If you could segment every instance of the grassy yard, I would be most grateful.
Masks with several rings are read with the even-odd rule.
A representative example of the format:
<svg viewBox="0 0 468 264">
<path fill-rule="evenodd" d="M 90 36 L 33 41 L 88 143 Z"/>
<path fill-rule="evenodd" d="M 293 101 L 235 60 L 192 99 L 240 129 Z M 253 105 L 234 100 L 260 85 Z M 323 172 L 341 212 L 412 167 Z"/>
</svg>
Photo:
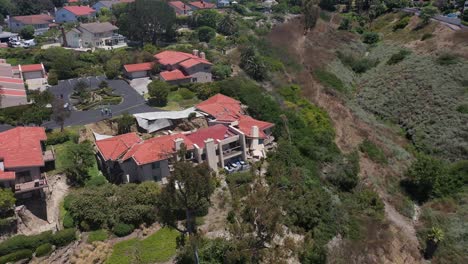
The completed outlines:
<svg viewBox="0 0 468 264">
<path fill-rule="evenodd" d="M 168 102 L 166 106 L 161 109 L 172 111 L 181 110 L 182 110 L 195 105 L 201 101 L 195 96 L 195 93 L 190 99 L 189 96 L 187 96 L 191 94 L 185 94 L 183 95 L 180 91 L 171 91 L 168 97 Z"/>
<path fill-rule="evenodd" d="M 164 228 L 143 240 L 136 239 L 136 238 L 120 242 L 114 245 L 112 254 L 106 263 L 110 264 L 145 263 L 151 263 L 168 261 L 176 252 L 176 238 L 179 234 L 176 230 Z"/>
</svg>

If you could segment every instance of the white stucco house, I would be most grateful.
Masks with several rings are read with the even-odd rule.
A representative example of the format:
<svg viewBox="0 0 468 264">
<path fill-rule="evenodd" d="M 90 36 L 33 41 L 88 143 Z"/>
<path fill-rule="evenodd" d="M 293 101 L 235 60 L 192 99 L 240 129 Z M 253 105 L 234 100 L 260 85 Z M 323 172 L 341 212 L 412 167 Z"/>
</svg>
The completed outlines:
<svg viewBox="0 0 468 264">
<path fill-rule="evenodd" d="M 81 49 L 92 48 L 96 48 L 111 49 L 116 46 L 119 47 L 126 46 L 126 38 L 121 35 L 116 33 L 119 28 L 108 22 L 96 22 L 94 23 L 85 23 L 81 24 L 77 27 L 69 31 L 65 34 L 66 38 L 65 42 L 62 38 L 62 44 L 67 47 Z"/>
</svg>

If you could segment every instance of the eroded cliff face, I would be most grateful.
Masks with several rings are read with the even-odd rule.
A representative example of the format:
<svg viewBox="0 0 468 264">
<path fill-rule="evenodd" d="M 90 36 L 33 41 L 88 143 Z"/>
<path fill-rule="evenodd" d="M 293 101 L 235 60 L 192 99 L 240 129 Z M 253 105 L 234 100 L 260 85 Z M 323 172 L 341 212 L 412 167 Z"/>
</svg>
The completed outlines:
<svg viewBox="0 0 468 264">
<path fill-rule="evenodd" d="M 298 20 L 289 22 L 276 27 L 269 36 L 270 42 L 277 47 L 287 47 L 289 55 L 295 58 L 301 64 L 302 70 L 288 71 L 286 82 L 295 83 L 301 85 L 303 95 L 319 106 L 326 110 L 333 121 L 336 133 L 335 143 L 345 153 L 355 150 L 363 140 L 370 139 L 390 153 L 388 145 L 400 148 L 409 143 L 392 129 L 363 120 L 347 105 L 344 99 L 326 89 L 315 79 L 313 74 L 314 70 L 323 68 L 336 58 L 336 51 L 345 45 L 347 49 L 361 49 L 360 44 L 357 40 L 355 35 L 348 32 L 337 31 L 339 20 L 333 15 L 330 22 L 319 21 L 316 27 L 305 36 Z M 359 239 L 355 240 L 343 239 L 339 236 L 330 241 L 328 263 L 423 263 L 416 234 L 413 220 L 400 214 L 395 208 L 393 202 L 398 200 L 394 193 L 389 194 L 386 188 L 390 182 L 399 181 L 410 160 L 401 160 L 391 166 L 377 164 L 361 154 L 360 161 L 360 173 L 361 179 L 366 184 L 373 187 L 379 194 L 385 205 L 385 219 L 378 223 L 371 220 L 365 225 Z"/>
</svg>

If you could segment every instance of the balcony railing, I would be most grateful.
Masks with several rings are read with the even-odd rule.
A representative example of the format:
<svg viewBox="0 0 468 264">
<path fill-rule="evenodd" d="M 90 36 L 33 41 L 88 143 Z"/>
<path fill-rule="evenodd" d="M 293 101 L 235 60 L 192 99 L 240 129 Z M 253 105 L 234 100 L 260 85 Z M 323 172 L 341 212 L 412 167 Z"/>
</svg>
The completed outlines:
<svg viewBox="0 0 468 264">
<path fill-rule="evenodd" d="M 40 189 L 44 188 L 48 186 L 47 180 L 44 173 L 41 176 L 41 179 L 37 179 L 32 181 L 23 183 L 15 184 L 15 193 L 22 193 L 26 192 Z"/>
</svg>

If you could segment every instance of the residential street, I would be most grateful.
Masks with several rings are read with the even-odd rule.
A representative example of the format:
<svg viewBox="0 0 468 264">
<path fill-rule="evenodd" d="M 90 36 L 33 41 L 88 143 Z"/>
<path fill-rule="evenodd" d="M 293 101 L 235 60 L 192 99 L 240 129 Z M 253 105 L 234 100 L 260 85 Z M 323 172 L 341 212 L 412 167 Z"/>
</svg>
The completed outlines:
<svg viewBox="0 0 468 264">
<path fill-rule="evenodd" d="M 158 111 L 158 109 L 148 106 L 143 97 L 139 94 L 123 80 L 107 80 L 102 76 L 97 77 L 91 77 L 72 79 L 60 81 L 58 85 L 54 86 L 48 89 L 57 97 L 63 96 L 64 102 L 69 102 L 70 97 L 73 92 L 73 88 L 79 80 L 83 80 L 87 82 L 92 89 L 96 89 L 101 81 L 106 80 L 110 87 L 114 88 L 114 93 L 123 97 L 122 103 L 118 105 L 111 105 L 107 107 L 111 109 L 113 116 L 119 115 L 125 112 L 132 114 L 137 113 Z M 71 116 L 65 121 L 65 126 L 80 125 L 97 122 L 104 119 L 109 118 L 101 115 L 101 111 L 99 110 L 80 111 L 72 110 Z M 43 124 L 46 128 L 55 128 L 59 126 L 54 121 L 50 121 Z"/>
</svg>

